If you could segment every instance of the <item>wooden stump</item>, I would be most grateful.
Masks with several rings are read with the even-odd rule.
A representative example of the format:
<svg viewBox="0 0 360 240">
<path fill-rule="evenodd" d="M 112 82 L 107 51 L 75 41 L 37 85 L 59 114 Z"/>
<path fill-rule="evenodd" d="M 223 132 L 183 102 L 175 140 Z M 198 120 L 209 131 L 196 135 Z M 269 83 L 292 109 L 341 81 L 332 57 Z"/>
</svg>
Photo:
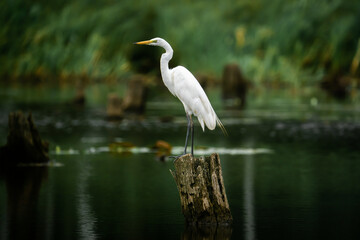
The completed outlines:
<svg viewBox="0 0 360 240">
<path fill-rule="evenodd" d="M 108 119 L 115 120 L 122 119 L 123 115 L 122 104 L 122 100 L 118 97 L 116 93 L 111 93 L 108 95 L 107 110 L 107 115 Z"/>
<path fill-rule="evenodd" d="M 36 127 L 33 121 L 32 115 L 30 112 L 27 118 L 20 112 L 9 113 L 9 133 L 7 139 L 7 144 L 0 148 L 0 158 L 1 160 L 0 165 L 16 165 L 20 163 L 45 163 L 49 161 L 48 148 L 49 150 L 49 143 L 42 140 Z"/>
<path fill-rule="evenodd" d="M 222 78 L 222 97 L 225 102 L 226 102 L 228 106 L 240 107 L 241 108 L 245 107 L 246 101 L 246 97 L 247 89 L 248 85 L 246 80 L 242 74 L 240 69 L 238 65 L 236 64 L 229 64 L 224 67 Z"/>
<path fill-rule="evenodd" d="M 84 86 L 81 85 L 76 88 L 76 93 L 74 98 L 72 102 L 73 103 L 76 105 L 81 106 L 85 105 L 85 101 L 86 101 L 85 97 L 85 93 Z"/>
<path fill-rule="evenodd" d="M 130 79 L 124 99 L 122 106 L 123 111 L 126 112 L 134 113 L 139 114 L 143 114 L 145 110 L 146 103 L 147 87 L 145 81 L 146 80 L 144 76 L 140 75 L 135 75 Z"/>
<path fill-rule="evenodd" d="M 345 99 L 349 96 L 351 87 L 351 85 L 356 85 L 356 79 L 354 79 L 350 77 L 339 71 L 335 71 L 333 72 L 327 73 L 322 79 L 320 83 L 320 87 L 333 97 L 337 98 L 338 99 Z"/>
<path fill-rule="evenodd" d="M 216 152 L 211 155 L 206 157 L 194 158 L 189 154 L 182 156 L 175 160 L 175 172 L 171 172 L 176 182 L 180 197 L 182 207 L 182 211 L 187 223 L 190 225 L 228 225 L 232 223 L 232 218 L 225 191 L 219 155 Z"/>
</svg>

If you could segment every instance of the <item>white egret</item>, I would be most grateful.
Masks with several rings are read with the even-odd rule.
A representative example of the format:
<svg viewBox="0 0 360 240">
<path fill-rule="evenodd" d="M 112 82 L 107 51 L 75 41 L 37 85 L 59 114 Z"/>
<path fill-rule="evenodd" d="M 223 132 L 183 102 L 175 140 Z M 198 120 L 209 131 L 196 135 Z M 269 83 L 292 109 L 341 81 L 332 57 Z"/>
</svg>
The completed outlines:
<svg viewBox="0 0 360 240">
<path fill-rule="evenodd" d="M 186 154 L 190 129 L 191 129 L 191 137 L 192 141 L 191 146 L 191 153 L 193 156 L 194 131 L 192 115 L 196 116 L 204 132 L 206 127 L 211 130 L 215 129 L 217 123 L 225 135 L 227 134 L 225 129 L 219 118 L 217 116 L 206 94 L 201 86 L 192 73 L 182 66 L 178 66 L 170 70 L 168 64 L 173 55 L 173 50 L 168 42 L 161 38 L 156 37 L 150 40 L 138 42 L 134 43 L 141 45 L 159 46 L 165 49 L 165 53 L 162 54 L 160 61 L 161 76 L 165 85 L 171 93 L 181 101 L 185 110 L 188 122 L 184 153 Z"/>
</svg>

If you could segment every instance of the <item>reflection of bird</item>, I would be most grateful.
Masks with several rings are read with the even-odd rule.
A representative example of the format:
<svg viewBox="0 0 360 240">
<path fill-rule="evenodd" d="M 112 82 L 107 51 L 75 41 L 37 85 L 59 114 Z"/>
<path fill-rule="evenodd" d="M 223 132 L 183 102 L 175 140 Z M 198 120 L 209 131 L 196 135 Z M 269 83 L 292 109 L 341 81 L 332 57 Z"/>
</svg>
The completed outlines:
<svg viewBox="0 0 360 240">
<path fill-rule="evenodd" d="M 190 129 L 191 129 L 191 136 L 192 142 L 191 149 L 191 153 L 193 156 L 193 144 L 194 132 L 193 123 L 191 115 L 196 115 L 204 132 L 206 124 L 208 129 L 213 130 L 216 126 L 217 123 L 225 135 L 226 134 L 226 130 L 212 107 L 209 100 L 204 91 L 194 76 L 184 67 L 178 66 L 170 70 L 168 64 L 173 55 L 173 51 L 169 43 L 167 43 L 163 38 L 154 38 L 147 41 L 136 42 L 135 44 L 158 46 L 164 48 L 166 52 L 161 57 L 160 62 L 160 66 L 162 78 L 165 85 L 173 95 L 177 97 L 183 103 L 188 121 L 187 131 L 185 145 L 184 154 L 186 154 L 187 147 Z"/>
</svg>

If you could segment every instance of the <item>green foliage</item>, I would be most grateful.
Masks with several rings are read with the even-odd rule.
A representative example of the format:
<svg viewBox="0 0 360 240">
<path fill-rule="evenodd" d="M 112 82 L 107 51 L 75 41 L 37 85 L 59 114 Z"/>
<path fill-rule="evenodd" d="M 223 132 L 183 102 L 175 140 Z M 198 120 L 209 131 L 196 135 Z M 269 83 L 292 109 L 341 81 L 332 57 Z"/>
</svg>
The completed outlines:
<svg viewBox="0 0 360 240">
<path fill-rule="evenodd" d="M 0 2 L 0 76 L 19 77 L 32 74 L 51 76 L 87 75 L 91 78 L 119 77 L 132 72 L 148 73 L 158 69 L 159 57 L 161 50 L 156 48 L 133 46 L 132 42 L 149 39 L 156 36 L 166 38 L 174 48 L 176 61 L 195 72 L 209 72 L 220 76 L 223 66 L 230 62 L 238 62 L 247 77 L 257 83 L 283 81 L 295 86 L 305 83 L 313 84 L 324 72 L 335 71 L 348 72 L 357 49 L 357 43 L 360 38 L 360 2 L 353 0 L 320 0 L 316 1 L 298 0 L 275 0 L 270 2 L 265 0 L 221 1 L 189 1 L 185 0 L 173 1 L 156 0 L 148 1 L 115 0 L 99 1 L 78 0 L 74 1 L 15 0 Z"/>
</svg>

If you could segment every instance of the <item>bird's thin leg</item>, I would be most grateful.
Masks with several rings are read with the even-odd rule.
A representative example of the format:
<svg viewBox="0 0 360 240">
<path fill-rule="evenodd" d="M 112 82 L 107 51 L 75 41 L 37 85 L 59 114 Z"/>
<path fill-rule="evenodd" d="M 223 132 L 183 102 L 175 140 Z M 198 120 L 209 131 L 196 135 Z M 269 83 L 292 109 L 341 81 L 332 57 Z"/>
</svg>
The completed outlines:
<svg viewBox="0 0 360 240">
<path fill-rule="evenodd" d="M 185 143 L 184 154 L 185 155 L 186 153 L 188 142 L 190 128 L 192 123 L 191 116 L 186 113 L 187 119 L 188 120 L 187 131 Z"/>
<path fill-rule="evenodd" d="M 191 155 L 194 156 L 193 152 L 194 140 L 194 130 L 193 121 L 191 116 L 190 114 L 191 129 L 191 138 L 192 142 L 191 147 Z"/>
<path fill-rule="evenodd" d="M 187 129 L 185 144 L 184 153 L 182 155 L 176 156 L 170 156 L 168 157 L 175 158 L 175 160 L 180 157 L 186 154 L 187 149 L 188 141 L 190 131 L 190 127 L 191 129 L 193 124 L 192 121 L 191 117 L 190 115 L 186 113 L 187 119 L 188 120 Z M 193 136 L 193 131 L 192 134 Z M 193 153 L 193 150 L 192 151 Z"/>
</svg>

